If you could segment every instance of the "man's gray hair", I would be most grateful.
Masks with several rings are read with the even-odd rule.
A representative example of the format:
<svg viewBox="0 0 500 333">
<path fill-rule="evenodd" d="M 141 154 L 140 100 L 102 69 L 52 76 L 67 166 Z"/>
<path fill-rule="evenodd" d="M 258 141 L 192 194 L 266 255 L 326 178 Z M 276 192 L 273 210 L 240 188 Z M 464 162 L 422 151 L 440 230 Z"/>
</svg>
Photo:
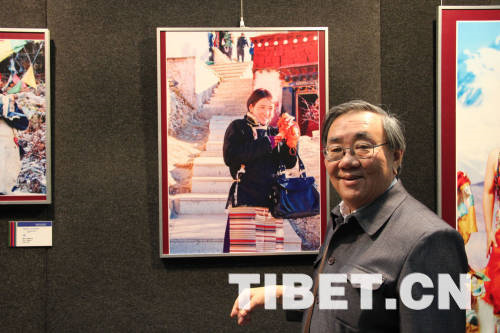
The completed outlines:
<svg viewBox="0 0 500 333">
<path fill-rule="evenodd" d="M 400 150 L 405 151 L 406 146 L 405 139 L 403 132 L 403 128 L 399 120 L 392 114 L 391 114 L 379 107 L 362 100 L 354 100 L 332 107 L 326 115 L 322 128 L 322 133 L 321 137 L 323 146 L 326 146 L 327 142 L 328 132 L 335 119 L 342 115 L 350 112 L 365 111 L 372 112 L 383 116 L 383 127 L 389 148 L 392 150 Z"/>
</svg>

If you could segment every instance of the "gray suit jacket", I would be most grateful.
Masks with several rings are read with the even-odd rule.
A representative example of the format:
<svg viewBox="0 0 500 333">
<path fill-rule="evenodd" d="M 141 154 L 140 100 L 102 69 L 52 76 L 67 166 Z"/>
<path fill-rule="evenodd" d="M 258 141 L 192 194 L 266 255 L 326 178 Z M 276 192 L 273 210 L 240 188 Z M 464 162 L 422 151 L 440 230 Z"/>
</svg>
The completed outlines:
<svg viewBox="0 0 500 333">
<path fill-rule="evenodd" d="M 450 300 L 451 310 L 438 310 L 438 273 L 448 273 L 453 278 L 455 285 L 459 286 L 459 274 L 469 271 L 463 241 L 460 235 L 426 207 L 407 193 L 399 180 L 396 184 L 371 204 L 345 218 L 342 217 L 338 206 L 333 210 L 325 241 L 315 262 L 316 270 L 322 256 L 325 244 L 331 241 L 323 273 L 346 273 L 349 280 L 350 274 L 378 273 L 382 275 L 383 281 L 381 285 L 373 287 L 373 310 L 360 309 L 360 288 L 349 281 L 341 286 L 345 287 L 345 296 L 335 298 L 348 301 L 348 310 L 319 310 L 316 303 L 313 313 L 310 332 L 444 332 L 457 333 L 465 331 L 465 311 L 458 308 L 453 299 Z M 402 279 L 410 273 L 423 273 L 432 280 L 434 289 L 424 288 L 418 283 L 413 286 L 412 291 L 413 299 L 418 300 L 424 295 L 434 295 L 434 300 L 425 310 L 411 310 L 401 301 L 399 292 Z M 395 299 L 396 310 L 386 310 L 386 299 Z"/>
</svg>

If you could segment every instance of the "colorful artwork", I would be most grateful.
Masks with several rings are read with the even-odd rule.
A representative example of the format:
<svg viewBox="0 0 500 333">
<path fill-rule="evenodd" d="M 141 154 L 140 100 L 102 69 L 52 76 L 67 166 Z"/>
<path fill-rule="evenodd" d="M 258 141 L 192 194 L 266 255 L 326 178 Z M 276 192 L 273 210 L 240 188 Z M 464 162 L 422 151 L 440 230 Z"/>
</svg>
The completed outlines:
<svg viewBox="0 0 500 333">
<path fill-rule="evenodd" d="M 12 29 L 0 29 L 0 177 L 0 204 L 50 203 L 51 199 L 50 172 L 50 92 L 49 77 L 50 71 L 49 34 L 48 30 Z"/>
<path fill-rule="evenodd" d="M 326 183 L 322 171 L 319 125 L 328 104 L 326 81 L 326 29 L 264 28 L 252 29 L 158 28 L 160 205 L 161 257 L 312 253 L 318 250 L 326 223 Z M 269 152 L 286 162 L 298 152 L 306 167 L 307 176 L 313 177 L 321 196 L 321 214 L 297 219 L 281 219 L 273 217 L 267 209 L 269 181 L 254 189 L 252 200 L 256 204 L 241 204 L 245 183 L 251 177 L 269 176 L 267 155 L 262 154 L 262 175 L 254 176 L 259 168 L 252 166 L 256 159 L 248 157 L 246 165 L 238 163 L 237 171 L 233 165 L 240 157 L 224 148 L 226 133 L 240 125 L 244 124 L 242 138 L 247 139 L 244 130 L 248 127 L 252 142 L 262 135 L 269 137 Z M 260 98 L 247 107 L 249 97 L 260 95 L 259 88 L 263 95 L 262 104 L 271 111 L 265 123 L 258 119 L 245 118 L 253 107 L 260 106 Z M 298 165 L 286 171 L 289 176 L 298 175 Z M 272 133 L 285 123 L 291 125 L 279 132 Z M 237 141 L 240 130 L 231 132 Z M 292 128 L 297 137 L 291 138 Z M 256 110 L 252 115 L 260 116 Z M 264 202 L 260 194 L 265 194 Z"/>
<path fill-rule="evenodd" d="M 499 191 L 500 131 L 500 8 L 468 7 L 442 7 L 441 18 L 441 63 L 440 110 L 441 132 L 439 136 L 441 140 L 441 208 L 445 219 L 451 224 L 455 221 L 457 229 L 464 239 L 473 286 L 472 309 L 467 310 L 467 332 L 498 332 L 500 328 L 500 246 Z M 454 174 L 455 189 L 450 187 L 449 177 Z M 455 192 L 455 200 L 447 201 L 448 196 Z M 443 160 L 454 155 L 455 159 Z M 453 46 L 453 50 L 444 49 Z"/>
</svg>

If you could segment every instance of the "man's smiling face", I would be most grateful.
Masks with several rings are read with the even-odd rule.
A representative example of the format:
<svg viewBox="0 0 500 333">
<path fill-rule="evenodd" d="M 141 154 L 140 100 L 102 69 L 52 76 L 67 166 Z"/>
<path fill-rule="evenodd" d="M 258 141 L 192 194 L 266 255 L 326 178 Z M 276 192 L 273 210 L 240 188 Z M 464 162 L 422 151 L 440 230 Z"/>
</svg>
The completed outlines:
<svg viewBox="0 0 500 333">
<path fill-rule="evenodd" d="M 387 145 L 374 148 L 373 157 L 366 159 L 360 159 L 353 155 L 352 151 L 348 149 L 342 159 L 330 162 L 325 159 L 325 165 L 329 175 L 331 183 L 344 202 L 352 211 L 372 202 L 387 189 L 395 177 L 397 168 L 401 161 L 402 151 L 391 151 Z M 383 127 L 382 115 L 366 111 L 351 111 L 340 116 L 334 120 L 328 132 L 327 146 L 334 144 L 349 148 L 360 141 L 374 145 L 378 145 L 387 142 Z"/>
</svg>

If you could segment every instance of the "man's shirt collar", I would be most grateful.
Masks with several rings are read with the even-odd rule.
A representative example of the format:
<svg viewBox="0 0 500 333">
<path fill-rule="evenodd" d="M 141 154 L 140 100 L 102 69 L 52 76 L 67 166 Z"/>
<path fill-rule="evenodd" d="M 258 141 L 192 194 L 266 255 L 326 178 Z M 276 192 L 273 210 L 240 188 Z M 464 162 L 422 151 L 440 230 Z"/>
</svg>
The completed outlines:
<svg viewBox="0 0 500 333">
<path fill-rule="evenodd" d="M 385 223 L 395 210 L 405 198 L 407 194 L 400 181 L 395 178 L 386 191 L 371 203 L 360 208 L 349 214 L 347 208 L 343 202 L 336 206 L 331 212 L 334 223 L 346 224 L 353 216 L 365 232 L 371 236 L 377 232 Z"/>
<path fill-rule="evenodd" d="M 361 207 L 356 210 L 352 212 L 350 210 L 344 202 L 343 199 L 339 204 L 340 212 L 341 214 L 344 219 L 348 216 L 355 213 L 356 212 L 358 212 L 364 208 L 370 205 L 370 203 Z M 386 192 L 390 190 L 397 182 L 398 181 L 396 177 L 395 177 L 389 186 L 386 190 L 382 195 Z"/>
</svg>

